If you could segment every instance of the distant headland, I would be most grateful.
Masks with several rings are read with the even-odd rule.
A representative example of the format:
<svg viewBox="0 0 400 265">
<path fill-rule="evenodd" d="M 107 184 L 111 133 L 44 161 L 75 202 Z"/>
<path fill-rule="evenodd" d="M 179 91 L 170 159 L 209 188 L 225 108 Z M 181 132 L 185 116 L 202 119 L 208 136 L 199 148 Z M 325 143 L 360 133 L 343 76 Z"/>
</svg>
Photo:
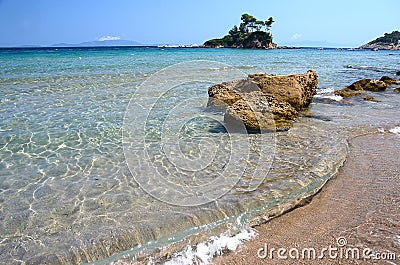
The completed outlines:
<svg viewBox="0 0 400 265">
<path fill-rule="evenodd" d="M 107 40 L 102 40 L 88 41 L 77 44 L 61 43 L 55 44 L 51 46 L 53 47 L 104 47 L 125 46 L 143 46 L 143 44 L 134 41 L 117 39 L 105 39 Z"/>
<path fill-rule="evenodd" d="M 245 48 L 268 49 L 273 49 L 277 47 L 277 45 L 273 43 L 273 37 L 270 31 L 271 25 L 275 22 L 271 16 L 266 21 L 262 21 L 257 19 L 251 15 L 245 13 L 241 17 L 242 24 L 241 22 L 239 26 L 235 25 L 228 33 L 228 34 L 221 38 L 211 39 L 207 41 L 203 44 L 204 47 L 213 48 Z"/>
<path fill-rule="evenodd" d="M 400 32 L 398 31 L 394 31 L 391 33 L 385 33 L 384 36 L 378 38 L 370 42 L 359 47 L 359 48 L 363 49 L 382 50 L 400 50 Z"/>
</svg>

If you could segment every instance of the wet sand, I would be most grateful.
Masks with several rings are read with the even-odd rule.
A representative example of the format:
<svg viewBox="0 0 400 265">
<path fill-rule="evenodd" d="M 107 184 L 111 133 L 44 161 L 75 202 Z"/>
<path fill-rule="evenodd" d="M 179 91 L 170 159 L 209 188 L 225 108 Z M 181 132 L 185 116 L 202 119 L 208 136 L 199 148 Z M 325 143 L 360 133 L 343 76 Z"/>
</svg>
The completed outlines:
<svg viewBox="0 0 400 265">
<path fill-rule="evenodd" d="M 238 248 L 237 251 L 228 253 L 214 259 L 212 264 L 400 264 L 400 135 L 385 133 L 360 136 L 350 140 L 350 153 L 344 165 L 339 172 L 307 205 L 295 209 L 262 225 L 254 228 L 260 233 L 255 239 Z M 367 257 L 373 258 L 373 252 L 382 260 L 362 258 L 364 250 Z M 309 253 L 305 248 L 313 248 L 316 252 L 316 259 L 313 258 L 312 249 Z M 284 248 L 279 259 L 277 251 L 279 248 Z M 261 257 L 267 256 L 263 259 L 257 256 L 258 251 Z M 272 248 L 276 248 L 270 256 Z M 264 251 L 268 247 L 267 253 Z"/>
</svg>

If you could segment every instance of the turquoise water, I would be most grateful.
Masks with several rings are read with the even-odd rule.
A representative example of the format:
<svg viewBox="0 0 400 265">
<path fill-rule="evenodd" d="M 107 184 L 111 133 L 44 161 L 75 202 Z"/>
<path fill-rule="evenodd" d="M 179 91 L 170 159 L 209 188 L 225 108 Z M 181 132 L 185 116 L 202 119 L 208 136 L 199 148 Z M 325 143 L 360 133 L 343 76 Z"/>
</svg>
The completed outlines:
<svg viewBox="0 0 400 265">
<path fill-rule="evenodd" d="M 118 253 L 136 255 L 150 242 L 158 241 L 158 246 L 177 241 L 193 233 L 198 226 L 216 224 L 228 218 L 250 213 L 252 222 L 280 213 L 321 187 L 343 161 L 347 152 L 346 139 L 352 135 L 382 128 L 390 128 L 400 125 L 400 95 L 390 91 L 373 96 L 381 102 L 375 103 L 352 100 L 347 104 L 328 101 L 332 90 L 339 89 L 361 78 L 379 78 L 383 75 L 395 76 L 400 64 L 400 51 L 361 51 L 305 49 L 295 50 L 180 49 L 136 48 L 87 48 L 80 49 L 0 49 L 0 259 L 8 264 L 34 263 L 75 264 L 121 258 Z M 229 134 L 223 128 L 223 113 L 206 109 L 207 87 L 213 82 L 201 80 L 176 86 L 164 93 L 148 116 L 140 107 L 152 104 L 157 91 L 169 78 L 157 80 L 150 86 L 151 77 L 159 77 L 161 68 L 197 60 L 202 61 L 169 68 L 176 80 L 185 75 L 193 79 L 199 74 L 222 79 L 226 77 L 239 78 L 249 73 L 264 72 L 275 74 L 303 73 L 314 68 L 319 76 L 319 94 L 307 113 L 288 131 L 265 135 Z M 190 207 L 179 205 L 186 196 L 178 196 L 150 181 L 146 187 L 143 183 L 156 171 L 168 181 L 186 187 L 195 182 L 195 187 L 205 185 L 221 174 L 221 168 L 232 169 L 226 178 L 234 184 L 232 188 L 212 195 L 209 200 Z M 177 170 L 170 159 L 178 148 L 191 159 L 185 166 L 192 166 L 203 150 L 213 155 L 209 166 L 199 163 L 200 171 Z M 166 138 L 169 150 L 161 141 L 160 132 L 171 131 L 177 138 Z M 227 162 L 239 150 L 246 150 L 233 166 Z M 165 128 L 159 125 L 168 120 L 162 116 L 171 112 L 175 115 Z M 272 143 L 268 152 L 262 152 L 264 142 Z M 136 131 L 142 119 L 147 122 L 144 128 Z M 180 104 L 192 96 L 195 100 L 187 105 Z M 133 96 L 139 105 L 128 105 Z M 259 171 L 258 164 L 269 165 Z M 197 117 L 185 123 L 192 115 Z M 153 166 L 145 167 L 146 162 Z"/>
</svg>

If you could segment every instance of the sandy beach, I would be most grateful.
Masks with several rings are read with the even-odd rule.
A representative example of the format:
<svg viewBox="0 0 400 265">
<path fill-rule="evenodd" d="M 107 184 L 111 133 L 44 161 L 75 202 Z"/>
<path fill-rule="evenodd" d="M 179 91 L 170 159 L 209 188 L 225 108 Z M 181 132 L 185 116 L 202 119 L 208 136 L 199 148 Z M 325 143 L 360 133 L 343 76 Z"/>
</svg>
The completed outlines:
<svg viewBox="0 0 400 265">
<path fill-rule="evenodd" d="M 350 140 L 350 153 L 344 165 L 339 172 L 317 195 L 313 197 L 310 203 L 298 208 L 255 228 L 259 235 L 254 239 L 233 252 L 228 253 L 214 259 L 213 264 L 399 264 L 400 256 L 400 181 L 400 136 L 395 134 L 383 133 L 360 136 Z M 315 257 L 311 249 L 315 250 Z"/>
</svg>

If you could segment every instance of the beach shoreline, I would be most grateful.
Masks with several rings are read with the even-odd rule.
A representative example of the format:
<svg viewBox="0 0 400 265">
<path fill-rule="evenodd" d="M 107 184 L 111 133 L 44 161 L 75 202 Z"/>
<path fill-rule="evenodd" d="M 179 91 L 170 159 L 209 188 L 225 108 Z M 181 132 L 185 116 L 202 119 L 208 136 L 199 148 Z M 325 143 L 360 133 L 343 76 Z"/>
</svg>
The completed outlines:
<svg viewBox="0 0 400 265">
<path fill-rule="evenodd" d="M 294 262 L 298 264 L 360 264 L 395 264 L 399 258 L 400 236 L 400 218 L 396 213 L 400 204 L 400 186 L 399 181 L 400 156 L 398 151 L 400 147 L 400 139 L 399 135 L 387 133 L 375 133 L 356 137 L 350 140 L 350 152 L 344 165 L 339 171 L 312 199 L 308 204 L 294 209 L 255 228 L 258 234 L 256 238 L 246 243 L 235 251 L 227 253 L 214 259 L 212 264 L 290 264 Z M 305 256 L 301 255 L 302 251 L 311 248 L 315 250 L 316 258 Z M 338 251 L 329 253 L 329 247 Z M 278 252 L 280 248 L 282 252 L 279 257 Z M 367 252 L 363 259 L 363 251 Z M 299 256 L 295 255 L 298 249 Z"/>
<path fill-rule="evenodd" d="M 399 128 L 400 95 L 390 88 L 385 92 L 369 92 L 378 102 L 365 101 L 361 98 L 349 99 L 346 104 L 333 97 L 333 92 L 363 78 L 379 79 L 384 75 L 395 77 L 400 57 L 395 52 L 351 51 L 304 49 L 296 51 L 269 51 L 230 49 L 197 49 L 185 50 L 134 48 L 119 49 L 109 48 L 17 49 L 1 50 L 0 56 L 5 65 L 2 81 L 2 132 L 0 158 L 0 209 L 2 215 L 0 259 L 8 264 L 31 263 L 66 264 L 82 264 L 86 262 L 101 264 L 118 260 L 134 263 L 141 258 L 174 257 L 177 251 L 192 247 L 194 252 L 198 243 L 210 243 L 217 236 L 242 236 L 241 231 L 258 222 L 262 223 L 287 211 L 318 191 L 343 163 L 348 153 L 347 138 L 353 135 Z M 208 82 L 188 82 L 160 94 L 160 100 L 155 100 L 164 83 L 154 77 L 158 70 L 172 73 L 164 78 L 175 81 L 188 77 L 198 80 L 197 73 L 202 73 L 207 78 L 237 69 L 239 78 L 247 74 L 265 72 L 276 75 L 303 73 L 312 66 L 320 77 L 316 98 L 289 130 L 276 131 L 273 141 L 263 141 L 258 134 L 228 134 L 223 129 L 224 113 L 207 111 Z M 177 202 L 171 205 L 145 191 L 137 181 L 138 175 L 148 184 L 147 178 L 157 172 L 179 186 L 201 187 L 232 169 L 236 176 L 243 176 L 225 195 L 216 200 L 194 207 L 183 206 L 169 187 L 161 189 L 157 178 L 150 182 L 159 195 Z M 215 153 L 209 168 L 190 172 L 170 164 L 169 155 L 176 152 L 165 153 L 162 147 L 164 138 L 175 148 L 183 146 L 188 157 L 213 149 Z M 243 154 L 247 154 L 241 166 L 230 163 L 232 158 Z M 141 95 L 131 102 L 139 104 L 129 115 L 125 115 L 133 95 Z M 259 143 L 272 143 L 273 152 L 265 151 Z M 197 148 L 197 139 L 207 139 L 204 149 Z M 257 173 L 258 164 L 264 166 L 272 160 L 272 165 Z M 189 106 L 182 103 L 191 98 L 200 99 Z M 143 93 L 136 93 L 143 83 L 148 85 Z M 147 80 L 156 80 L 154 89 L 149 88 Z M 135 130 L 125 130 L 124 124 L 132 125 Z M 125 143 L 132 147 L 127 157 Z M 123 132 L 131 132 L 131 138 L 125 138 Z M 128 162 L 139 170 L 130 170 Z M 235 171 L 243 167 L 245 174 Z M 195 256 L 193 262 L 204 260 Z M 141 106 L 153 106 L 150 111 Z M 158 137 L 170 132 L 168 137 Z"/>
</svg>

